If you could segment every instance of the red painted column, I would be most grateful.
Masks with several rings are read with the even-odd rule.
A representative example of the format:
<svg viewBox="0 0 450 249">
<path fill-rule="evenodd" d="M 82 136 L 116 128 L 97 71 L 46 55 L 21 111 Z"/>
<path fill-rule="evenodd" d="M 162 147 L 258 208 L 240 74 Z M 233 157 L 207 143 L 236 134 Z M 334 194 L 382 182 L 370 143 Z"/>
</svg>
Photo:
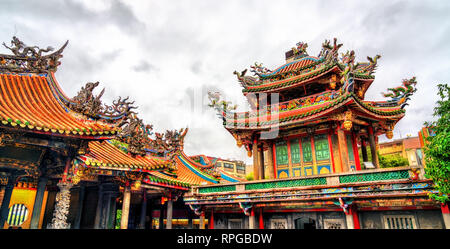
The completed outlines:
<svg viewBox="0 0 450 249">
<path fill-rule="evenodd" d="M 214 212 L 212 208 L 211 210 L 211 214 L 210 219 L 208 223 L 209 225 L 209 229 L 214 229 Z"/>
<path fill-rule="evenodd" d="M 253 144 L 253 168 L 254 180 L 260 180 L 259 171 L 259 155 L 257 139 L 255 137 Z"/>
<path fill-rule="evenodd" d="M 67 180 L 68 172 L 71 165 L 71 160 L 69 157 L 66 161 L 66 163 L 62 178 L 61 182 L 64 182 L 64 184 Z"/>
<path fill-rule="evenodd" d="M 445 226 L 446 229 L 450 229 L 450 213 L 448 203 L 444 204 L 441 204 L 441 209 L 442 213 Z"/>
<path fill-rule="evenodd" d="M 349 211 L 351 213 L 349 214 L 353 216 L 354 229 L 361 229 L 360 226 L 360 224 L 357 210 L 355 206 L 352 206 Z"/>
<path fill-rule="evenodd" d="M 359 156 L 359 152 L 357 146 L 357 141 L 356 136 L 352 131 L 352 144 L 353 152 L 355 160 L 356 168 L 357 171 L 361 170 L 361 168 Z"/>
<path fill-rule="evenodd" d="M 344 211 L 347 225 L 347 229 L 360 229 L 360 226 L 358 214 L 356 208 L 357 207 L 353 205 L 349 205 L 346 211 Z"/>
<path fill-rule="evenodd" d="M 327 137 L 328 137 L 329 150 L 331 157 L 332 165 L 332 169 L 333 169 L 332 173 L 336 173 L 335 168 L 334 153 L 333 153 L 331 133 L 328 133 Z"/>
<path fill-rule="evenodd" d="M 276 164 L 277 166 L 276 155 L 276 145 L 274 141 L 272 148 L 273 150 L 272 154 L 273 158 L 274 177 L 275 179 L 278 178 L 277 173 L 277 169 Z"/>
<path fill-rule="evenodd" d="M 263 213 L 263 209 L 261 207 L 259 215 L 259 229 L 264 229 Z"/>
</svg>

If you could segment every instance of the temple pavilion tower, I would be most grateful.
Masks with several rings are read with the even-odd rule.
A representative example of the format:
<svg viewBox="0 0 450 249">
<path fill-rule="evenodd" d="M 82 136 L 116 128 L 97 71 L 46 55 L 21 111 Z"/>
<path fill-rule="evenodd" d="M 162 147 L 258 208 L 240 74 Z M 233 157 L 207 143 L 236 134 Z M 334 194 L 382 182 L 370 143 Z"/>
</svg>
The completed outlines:
<svg viewBox="0 0 450 249">
<path fill-rule="evenodd" d="M 375 79 L 373 74 L 380 56 L 368 57 L 368 62 L 355 63 L 355 51 L 348 51 L 339 56 L 338 52 L 342 44 L 338 44 L 335 37 L 333 44 L 327 40 L 322 44 L 322 48 L 318 56 L 309 56 L 306 50 L 307 43 L 300 43 L 285 53 L 286 63 L 271 71 L 256 62 L 251 68 L 252 76 L 246 75 L 247 69 L 241 72 L 235 72 L 250 106 L 250 112 L 236 112 L 234 107 L 230 107 L 230 102 L 222 101 L 219 93 L 210 93 L 211 107 L 215 108 L 223 119 L 224 126 L 235 138 L 239 147 L 243 146 L 253 158 L 255 180 L 267 178 L 282 178 L 344 172 L 361 170 L 362 166 L 378 168 L 379 164 L 376 151 L 378 136 L 385 134 L 388 138 L 392 138 L 394 126 L 405 114 L 404 108 L 409 97 L 415 90 L 416 79 L 404 80 L 401 87 L 387 89 L 391 92 L 383 95 L 391 99 L 384 101 L 372 101 L 364 99 L 366 92 Z M 358 145 L 362 145 L 361 150 L 364 163 L 359 160 Z M 366 144 L 370 147 L 372 158 L 368 158 Z M 265 175 L 264 164 L 266 160 L 269 176 Z"/>
</svg>

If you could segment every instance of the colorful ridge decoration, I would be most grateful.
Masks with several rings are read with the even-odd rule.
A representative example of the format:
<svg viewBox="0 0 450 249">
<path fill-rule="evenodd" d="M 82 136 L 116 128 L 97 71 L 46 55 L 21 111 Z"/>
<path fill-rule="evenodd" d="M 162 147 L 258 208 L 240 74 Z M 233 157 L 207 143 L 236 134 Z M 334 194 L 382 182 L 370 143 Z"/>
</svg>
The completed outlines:
<svg viewBox="0 0 450 249">
<path fill-rule="evenodd" d="M 93 141 L 89 143 L 89 149 L 87 154 L 78 157 L 87 165 L 100 168 L 101 169 L 128 170 L 135 171 L 139 171 L 143 170 L 147 171 L 156 170 L 161 170 L 166 168 L 170 163 L 169 161 L 147 155 L 145 156 L 133 156 L 124 152 L 120 149 L 115 146 L 111 141 L 101 142 Z"/>
<path fill-rule="evenodd" d="M 182 150 L 176 158 L 177 164 L 177 173 L 180 179 L 193 185 L 197 185 L 210 184 L 219 183 L 219 179 L 207 174 L 198 168 L 201 164 L 196 162 L 187 156 L 186 156 Z"/>
</svg>

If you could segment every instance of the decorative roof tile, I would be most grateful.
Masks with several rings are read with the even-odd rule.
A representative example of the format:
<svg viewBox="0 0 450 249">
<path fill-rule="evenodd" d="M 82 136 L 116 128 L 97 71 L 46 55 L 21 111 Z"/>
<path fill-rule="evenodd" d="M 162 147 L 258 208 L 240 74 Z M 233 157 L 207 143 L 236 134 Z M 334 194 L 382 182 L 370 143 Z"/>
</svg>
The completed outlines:
<svg viewBox="0 0 450 249">
<path fill-rule="evenodd" d="M 126 153 L 120 149 L 113 145 L 111 141 L 106 141 L 102 142 L 96 141 L 90 141 L 89 144 L 89 149 L 88 153 L 84 155 L 78 157 L 87 165 L 89 165 L 101 167 L 116 168 L 119 170 L 142 170 L 146 171 L 166 169 L 170 162 L 160 158 L 149 156 L 132 156 Z"/>
<path fill-rule="evenodd" d="M 103 136 L 109 137 L 113 135 L 117 132 L 117 128 L 110 124 L 86 118 L 75 113 L 61 105 L 53 94 L 53 89 L 49 82 L 50 75 L 44 74 L 22 74 L 0 73 L 0 120 L 2 125 L 32 130 L 34 132 L 59 134 L 67 136 L 87 136 L 99 138 Z"/>
</svg>

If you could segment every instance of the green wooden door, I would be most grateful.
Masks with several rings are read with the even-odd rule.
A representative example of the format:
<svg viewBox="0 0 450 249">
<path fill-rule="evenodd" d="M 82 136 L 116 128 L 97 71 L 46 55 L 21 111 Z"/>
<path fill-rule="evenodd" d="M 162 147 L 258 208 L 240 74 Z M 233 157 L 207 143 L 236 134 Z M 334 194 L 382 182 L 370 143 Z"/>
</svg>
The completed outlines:
<svg viewBox="0 0 450 249">
<path fill-rule="evenodd" d="M 277 165 L 288 165 L 288 153 L 286 140 L 281 142 L 277 142 L 276 145 L 276 157 Z"/>
<path fill-rule="evenodd" d="M 316 135 L 314 138 L 316 160 L 320 161 L 323 160 L 329 160 L 330 158 L 329 146 L 327 137 L 325 136 L 327 135 Z"/>
<path fill-rule="evenodd" d="M 312 156 L 312 152 L 311 141 L 309 137 L 304 137 L 306 138 L 302 138 L 302 146 L 303 158 L 303 162 L 312 162 L 313 160 Z"/>
</svg>

